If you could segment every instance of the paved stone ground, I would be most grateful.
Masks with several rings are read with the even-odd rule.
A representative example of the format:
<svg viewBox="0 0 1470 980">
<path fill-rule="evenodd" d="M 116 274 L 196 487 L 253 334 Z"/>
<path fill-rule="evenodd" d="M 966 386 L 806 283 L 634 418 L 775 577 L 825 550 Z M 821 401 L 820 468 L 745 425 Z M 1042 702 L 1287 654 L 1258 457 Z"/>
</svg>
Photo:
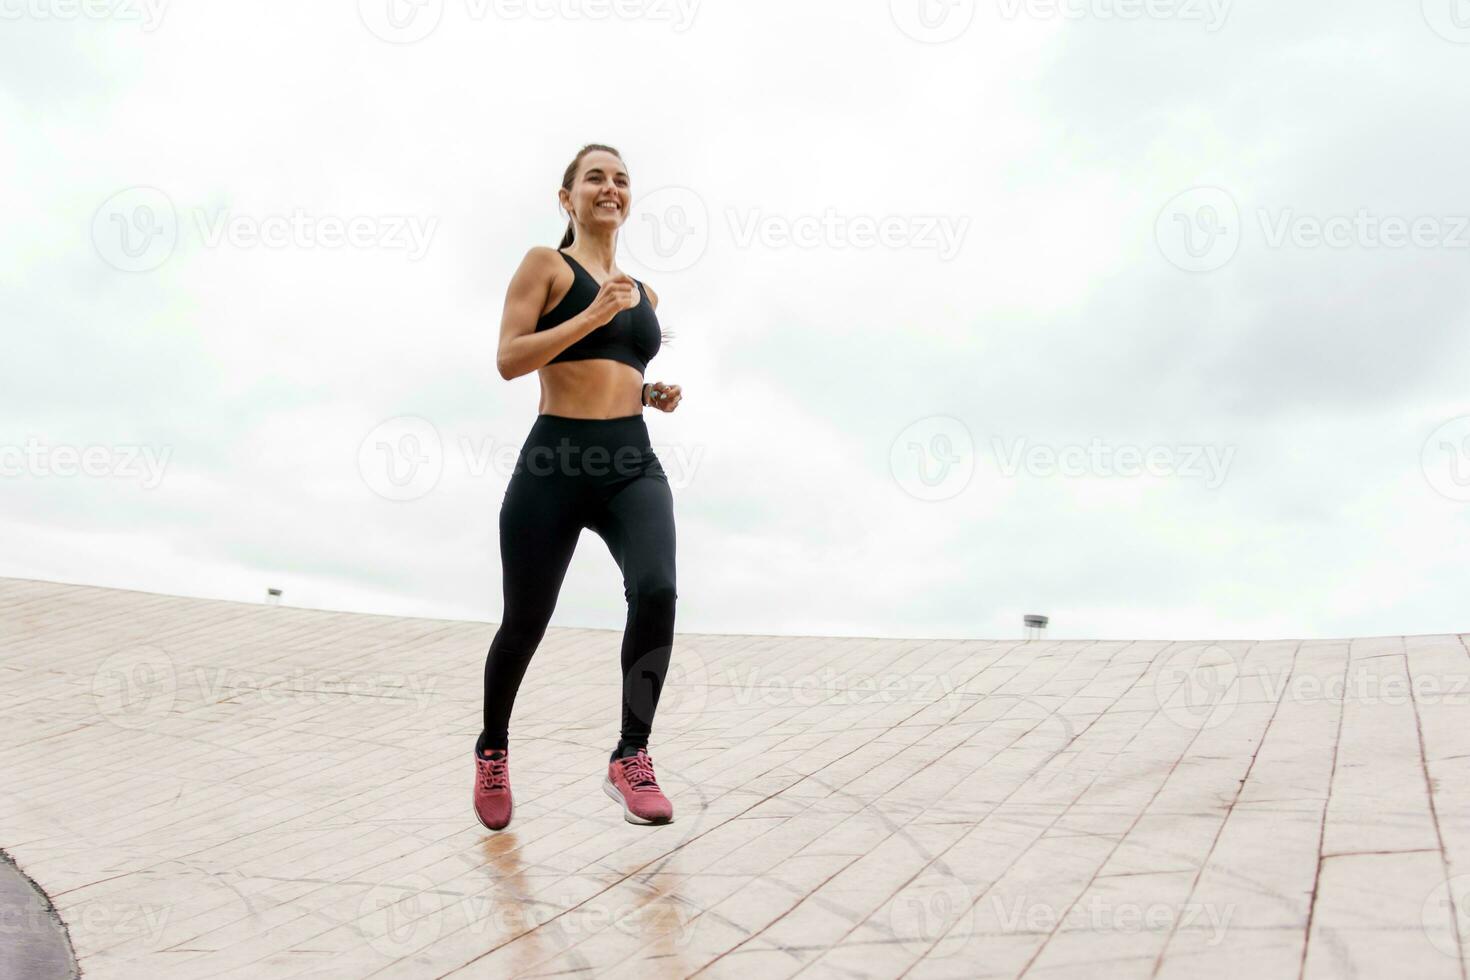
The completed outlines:
<svg viewBox="0 0 1470 980">
<path fill-rule="evenodd" d="M 0 580 L 0 844 L 53 898 L 86 977 L 780 977 L 1465 978 L 1470 934 L 1470 656 L 1464 635 L 1246 642 L 955 641 L 680 634 L 651 750 L 677 819 L 660 829 L 630 826 L 598 788 L 617 722 L 619 633 L 552 628 L 530 669 L 511 727 L 516 822 L 498 835 L 480 828 L 471 811 L 472 745 L 479 728 L 483 658 L 495 625 L 276 608 L 19 580 Z"/>
</svg>

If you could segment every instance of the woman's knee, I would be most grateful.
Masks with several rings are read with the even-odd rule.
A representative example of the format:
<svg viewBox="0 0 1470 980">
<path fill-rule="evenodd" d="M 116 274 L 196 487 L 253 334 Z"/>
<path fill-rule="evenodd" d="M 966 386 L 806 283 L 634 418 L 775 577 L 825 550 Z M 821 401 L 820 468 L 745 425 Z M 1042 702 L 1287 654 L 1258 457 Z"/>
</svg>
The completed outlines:
<svg viewBox="0 0 1470 980">
<path fill-rule="evenodd" d="M 674 581 L 670 578 L 660 577 L 653 577 L 640 580 L 634 584 L 629 599 L 630 603 L 637 605 L 641 611 L 666 611 L 672 614 L 677 597 Z"/>
<path fill-rule="evenodd" d="M 529 657 L 542 640 L 547 628 L 547 623 L 539 618 L 515 618 L 508 616 L 500 626 L 492 642 L 491 650 L 518 657 Z"/>
</svg>

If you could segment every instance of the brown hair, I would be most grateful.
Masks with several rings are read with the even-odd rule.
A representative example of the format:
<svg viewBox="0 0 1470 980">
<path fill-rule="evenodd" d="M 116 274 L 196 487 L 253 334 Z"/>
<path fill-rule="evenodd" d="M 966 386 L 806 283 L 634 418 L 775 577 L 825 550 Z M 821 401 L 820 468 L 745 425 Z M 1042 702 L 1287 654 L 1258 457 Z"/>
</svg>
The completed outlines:
<svg viewBox="0 0 1470 980">
<path fill-rule="evenodd" d="M 606 151 L 622 160 L 621 154 L 613 147 L 602 144 L 591 143 L 582 147 L 565 170 L 561 187 L 570 193 L 582 161 L 587 154 L 597 151 Z M 567 228 L 557 250 L 565 248 L 573 243 L 575 229 L 574 222 L 569 216 Z M 661 328 L 661 343 L 669 342 L 675 336 L 672 332 Z"/>
</svg>

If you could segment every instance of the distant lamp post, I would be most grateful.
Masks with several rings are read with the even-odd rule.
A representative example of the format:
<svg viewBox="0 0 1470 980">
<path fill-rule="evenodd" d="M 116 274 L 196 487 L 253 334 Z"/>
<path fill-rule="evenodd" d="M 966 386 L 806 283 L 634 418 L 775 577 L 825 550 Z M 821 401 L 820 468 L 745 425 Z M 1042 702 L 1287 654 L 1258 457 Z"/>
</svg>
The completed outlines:
<svg viewBox="0 0 1470 980">
<path fill-rule="evenodd" d="M 1024 616 L 1025 636 L 1027 641 L 1040 639 L 1049 622 L 1049 616 L 1032 614 Z"/>
<path fill-rule="evenodd" d="M 266 604 L 271 605 L 280 605 L 282 590 L 278 588 L 267 588 L 267 595 Z"/>
</svg>

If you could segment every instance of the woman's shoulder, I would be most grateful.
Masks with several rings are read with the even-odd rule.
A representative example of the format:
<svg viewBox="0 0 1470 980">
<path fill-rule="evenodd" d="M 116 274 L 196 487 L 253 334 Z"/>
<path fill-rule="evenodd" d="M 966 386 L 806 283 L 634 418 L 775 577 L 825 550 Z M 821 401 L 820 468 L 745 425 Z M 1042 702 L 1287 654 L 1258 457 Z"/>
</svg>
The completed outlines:
<svg viewBox="0 0 1470 980">
<path fill-rule="evenodd" d="M 566 265 L 564 254 L 558 249 L 540 245 L 533 245 L 527 251 L 522 260 L 522 265 L 544 265 L 550 267 L 553 263 L 565 267 Z"/>
<path fill-rule="evenodd" d="M 521 261 L 517 276 L 530 276 L 533 280 L 545 283 L 548 288 L 555 288 L 559 282 L 573 282 L 575 278 L 572 268 L 560 250 L 546 246 L 534 245 L 527 250 Z"/>
</svg>

